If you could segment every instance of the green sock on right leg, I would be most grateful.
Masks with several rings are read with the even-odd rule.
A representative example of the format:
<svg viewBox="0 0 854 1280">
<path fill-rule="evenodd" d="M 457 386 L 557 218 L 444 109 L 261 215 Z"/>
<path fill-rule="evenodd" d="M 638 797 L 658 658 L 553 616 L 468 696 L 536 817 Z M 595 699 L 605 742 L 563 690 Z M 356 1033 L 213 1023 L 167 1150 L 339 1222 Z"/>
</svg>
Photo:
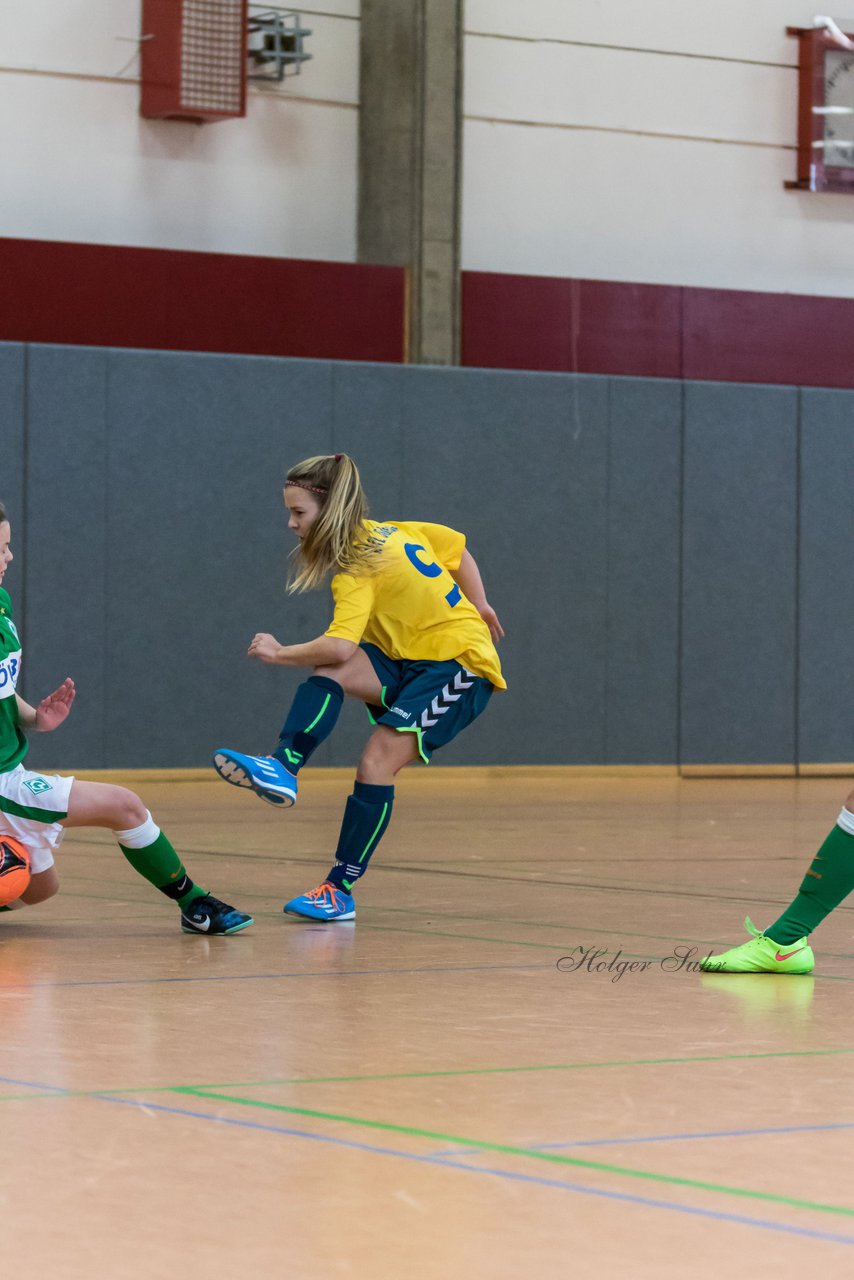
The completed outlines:
<svg viewBox="0 0 854 1280">
<path fill-rule="evenodd" d="M 854 814 L 843 808 L 837 824 L 828 835 L 807 871 L 796 898 L 779 918 L 765 930 L 765 935 L 780 945 L 791 944 L 808 935 L 854 890 Z"/>
<path fill-rule="evenodd" d="M 161 892 L 178 903 L 182 910 L 198 898 L 206 895 L 207 891 L 194 884 L 187 874 L 185 867 L 168 839 L 156 825 L 149 815 L 147 821 L 142 826 L 131 831 L 115 832 L 122 852 L 134 869 Z M 133 844 L 127 844 L 124 840 L 134 840 Z M 144 842 L 140 848 L 137 841 Z"/>
</svg>

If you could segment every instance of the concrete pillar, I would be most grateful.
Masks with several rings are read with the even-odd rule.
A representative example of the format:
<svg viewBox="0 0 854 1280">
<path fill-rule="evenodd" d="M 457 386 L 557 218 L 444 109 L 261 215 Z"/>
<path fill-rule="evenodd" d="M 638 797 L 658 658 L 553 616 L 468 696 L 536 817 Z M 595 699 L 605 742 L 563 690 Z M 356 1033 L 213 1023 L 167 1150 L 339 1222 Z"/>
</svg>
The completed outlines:
<svg viewBox="0 0 854 1280">
<path fill-rule="evenodd" d="M 358 261 L 409 268 L 408 327 L 408 359 L 415 363 L 458 364 L 460 339 L 460 185 L 462 117 L 462 58 L 463 0 L 362 0 L 361 13 Z"/>
</svg>

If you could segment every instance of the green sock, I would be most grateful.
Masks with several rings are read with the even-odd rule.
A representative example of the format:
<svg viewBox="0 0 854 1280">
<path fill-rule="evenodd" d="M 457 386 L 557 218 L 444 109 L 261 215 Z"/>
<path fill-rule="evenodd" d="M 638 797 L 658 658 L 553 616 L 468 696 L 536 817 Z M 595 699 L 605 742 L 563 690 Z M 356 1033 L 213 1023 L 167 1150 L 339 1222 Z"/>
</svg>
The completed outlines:
<svg viewBox="0 0 854 1280">
<path fill-rule="evenodd" d="M 208 891 L 195 885 L 188 876 L 182 862 L 168 839 L 160 831 L 155 841 L 142 848 L 131 848 L 119 842 L 123 853 L 134 869 L 163 893 L 177 902 L 182 909 L 199 897 L 205 896 Z"/>
<path fill-rule="evenodd" d="M 808 935 L 833 911 L 854 888 L 854 836 L 838 824 L 832 830 L 820 848 L 806 874 L 795 899 L 786 910 L 764 933 L 773 941 L 782 945 L 791 944 Z M 847 818 L 844 809 L 841 819 Z M 854 815 L 847 815 L 853 823 Z"/>
</svg>

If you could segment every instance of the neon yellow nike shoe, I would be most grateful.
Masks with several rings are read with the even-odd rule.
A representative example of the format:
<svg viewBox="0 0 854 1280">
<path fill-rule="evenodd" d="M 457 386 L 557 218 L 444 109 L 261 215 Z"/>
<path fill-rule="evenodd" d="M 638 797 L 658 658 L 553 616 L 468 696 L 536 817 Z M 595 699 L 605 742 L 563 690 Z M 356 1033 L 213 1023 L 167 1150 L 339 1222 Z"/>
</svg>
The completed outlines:
<svg viewBox="0 0 854 1280">
<path fill-rule="evenodd" d="M 785 974 L 809 974 L 814 969 L 815 961 L 814 954 L 805 936 L 793 944 L 778 944 L 758 930 L 748 916 L 745 920 L 745 928 L 752 936 L 750 940 L 719 955 L 711 955 L 701 961 L 700 968 L 706 972 L 723 973 L 746 973 L 763 972 Z"/>
</svg>

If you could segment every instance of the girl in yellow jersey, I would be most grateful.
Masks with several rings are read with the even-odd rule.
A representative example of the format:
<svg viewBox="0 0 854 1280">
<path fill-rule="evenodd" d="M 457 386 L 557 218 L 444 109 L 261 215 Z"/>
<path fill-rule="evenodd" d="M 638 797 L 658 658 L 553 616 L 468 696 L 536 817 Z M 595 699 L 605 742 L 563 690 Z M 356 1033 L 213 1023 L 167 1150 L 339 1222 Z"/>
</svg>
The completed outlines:
<svg viewBox="0 0 854 1280">
<path fill-rule="evenodd" d="M 311 457 L 288 471 L 284 492 L 290 527 L 299 539 L 292 592 L 320 586 L 330 573 L 335 616 L 324 634 L 308 643 L 283 645 L 269 633 L 255 635 L 248 654 L 266 663 L 312 668 L 313 673 L 298 689 L 272 756 L 252 756 L 223 747 L 214 753 L 214 766 L 224 779 L 284 808 L 296 802 L 298 771 L 335 726 L 345 694 L 365 702 L 375 728 L 359 761 L 353 793 L 347 801 L 334 864 L 319 887 L 286 903 L 286 912 L 316 920 L 350 920 L 356 916 L 352 888 L 365 871 L 392 815 L 395 774 L 418 758 L 428 764 L 433 751 L 449 742 L 483 711 L 493 691 L 506 689 L 495 645 L 504 633 L 497 616 L 487 600 L 480 574 L 461 533 L 434 523 L 368 520 L 367 505 L 357 468 L 346 454 Z"/>
</svg>

